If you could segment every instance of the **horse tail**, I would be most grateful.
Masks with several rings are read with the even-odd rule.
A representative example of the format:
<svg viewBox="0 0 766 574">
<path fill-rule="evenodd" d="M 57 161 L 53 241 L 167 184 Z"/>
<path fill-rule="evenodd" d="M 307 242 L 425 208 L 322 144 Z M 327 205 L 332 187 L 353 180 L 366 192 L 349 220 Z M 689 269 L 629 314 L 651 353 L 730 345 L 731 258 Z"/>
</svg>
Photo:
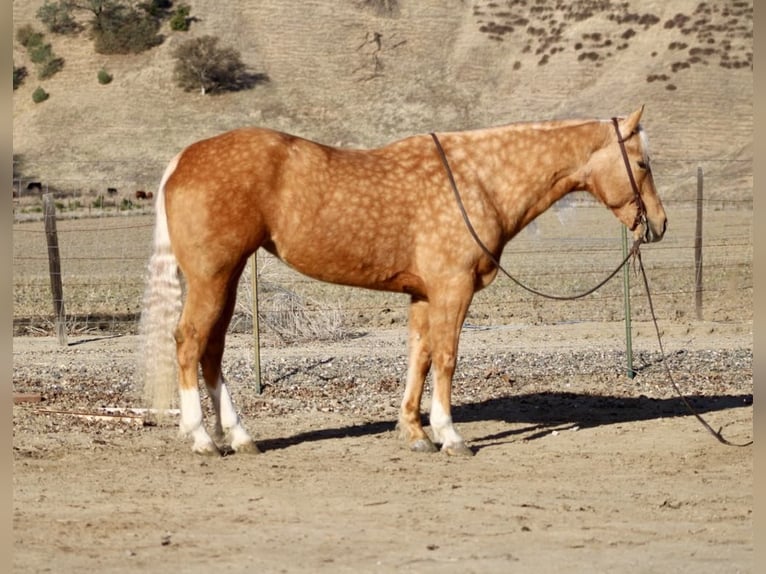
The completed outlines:
<svg viewBox="0 0 766 574">
<path fill-rule="evenodd" d="M 165 205 L 165 187 L 168 179 L 177 165 L 178 156 L 168 166 L 163 176 L 156 199 L 156 221 L 154 233 L 153 250 L 148 266 L 148 277 L 144 297 L 139 330 L 141 343 L 139 375 L 143 380 L 143 397 L 146 404 L 155 409 L 160 416 L 169 408 L 175 395 L 176 381 L 176 343 L 174 337 L 174 329 L 180 316 L 182 304 L 182 291 L 177 260 L 173 252 L 170 240 Z"/>
</svg>

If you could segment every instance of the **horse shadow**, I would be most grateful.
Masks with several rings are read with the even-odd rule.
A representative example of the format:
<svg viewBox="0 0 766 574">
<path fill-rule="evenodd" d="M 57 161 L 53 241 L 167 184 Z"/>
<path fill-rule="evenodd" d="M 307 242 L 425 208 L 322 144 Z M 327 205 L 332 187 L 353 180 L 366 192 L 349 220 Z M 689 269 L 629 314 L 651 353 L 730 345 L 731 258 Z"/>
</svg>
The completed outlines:
<svg viewBox="0 0 766 574">
<path fill-rule="evenodd" d="M 471 439 L 471 448 L 475 452 L 513 440 L 536 440 L 549 434 L 553 430 L 584 429 L 616 424 L 692 415 L 686 405 L 677 397 L 658 399 L 644 397 L 624 397 L 558 392 L 540 392 L 497 398 L 454 406 L 452 411 L 455 424 L 496 421 L 515 426 L 499 432 Z M 391 421 L 374 421 L 369 423 L 308 431 L 291 436 L 257 441 L 259 448 L 264 451 L 285 449 L 302 443 L 347 438 L 366 437 L 395 431 L 396 423 Z M 703 414 L 747 407 L 753 404 L 753 394 L 735 394 L 687 397 L 687 400 L 698 414 Z M 427 417 L 423 415 L 423 426 L 428 424 Z"/>
<path fill-rule="evenodd" d="M 475 451 L 499 444 L 513 437 L 528 441 L 545 437 L 553 430 L 566 430 L 585 429 L 618 424 L 694 415 L 679 397 L 657 399 L 644 396 L 630 397 L 554 392 L 544 392 L 495 399 L 459 406 L 454 417 L 456 421 L 475 422 L 494 420 L 510 424 L 525 424 L 521 429 L 517 427 L 481 437 L 474 437 L 471 442 Z M 738 394 L 685 397 L 688 402 L 698 415 L 709 413 L 747 407 L 753 404 L 753 394 Z"/>
</svg>

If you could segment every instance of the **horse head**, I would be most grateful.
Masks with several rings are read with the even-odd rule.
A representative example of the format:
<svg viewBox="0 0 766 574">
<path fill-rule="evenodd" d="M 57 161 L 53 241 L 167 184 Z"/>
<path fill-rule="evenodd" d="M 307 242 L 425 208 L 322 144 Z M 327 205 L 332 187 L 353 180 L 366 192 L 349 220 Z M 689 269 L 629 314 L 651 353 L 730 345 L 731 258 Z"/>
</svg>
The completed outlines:
<svg viewBox="0 0 766 574">
<path fill-rule="evenodd" d="M 634 239 L 649 242 L 659 241 L 665 233 L 667 221 L 665 212 L 655 187 L 648 155 L 646 135 L 639 123 L 643 110 L 643 106 L 627 117 L 614 120 L 604 145 L 595 151 L 588 160 L 585 172 L 585 188 L 606 205 L 633 233 Z"/>
</svg>

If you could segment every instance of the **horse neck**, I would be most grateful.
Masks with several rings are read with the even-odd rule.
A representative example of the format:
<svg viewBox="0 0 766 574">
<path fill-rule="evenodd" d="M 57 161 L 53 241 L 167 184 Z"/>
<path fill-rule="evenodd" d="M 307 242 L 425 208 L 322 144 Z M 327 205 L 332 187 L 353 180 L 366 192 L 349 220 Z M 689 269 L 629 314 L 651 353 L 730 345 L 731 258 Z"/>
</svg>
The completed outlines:
<svg viewBox="0 0 766 574">
<path fill-rule="evenodd" d="M 480 175 L 482 187 L 500 215 L 506 238 L 509 239 L 566 194 L 577 189 L 585 189 L 585 174 L 583 169 L 593 152 L 603 147 L 608 140 L 608 123 L 594 120 L 516 124 L 474 133 L 478 153 L 472 154 L 477 164 L 474 168 Z"/>
</svg>

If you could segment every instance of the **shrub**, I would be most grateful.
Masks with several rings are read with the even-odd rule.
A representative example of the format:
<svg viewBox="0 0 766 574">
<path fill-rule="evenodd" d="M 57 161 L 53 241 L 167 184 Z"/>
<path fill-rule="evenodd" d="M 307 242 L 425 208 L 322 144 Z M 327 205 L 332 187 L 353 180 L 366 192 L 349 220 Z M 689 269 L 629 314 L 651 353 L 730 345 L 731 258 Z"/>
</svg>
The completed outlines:
<svg viewBox="0 0 766 574">
<path fill-rule="evenodd" d="M 116 3 L 106 5 L 105 9 L 93 20 L 93 30 L 95 49 L 98 54 L 116 54 L 139 53 L 160 44 L 162 40 L 157 33 L 159 29 L 159 22 L 148 13 L 139 11 L 131 7 Z"/>
<path fill-rule="evenodd" d="M 38 75 L 39 79 L 46 79 L 51 77 L 61 70 L 64 66 L 64 62 L 63 58 L 55 57 L 51 57 L 40 64 L 38 71 Z"/>
<path fill-rule="evenodd" d="M 179 5 L 174 12 L 169 22 L 171 30 L 178 31 L 188 31 L 190 26 L 190 21 L 189 16 L 191 9 L 188 5 Z"/>
<path fill-rule="evenodd" d="M 60 34 L 73 34 L 79 32 L 81 27 L 74 19 L 72 15 L 72 10 L 75 7 L 71 0 L 61 0 L 57 2 L 46 1 L 39 9 L 37 13 L 37 17 L 47 28 L 50 32 Z"/>
<path fill-rule="evenodd" d="M 31 61 L 37 64 L 43 63 L 53 58 L 53 52 L 51 44 L 45 44 L 39 43 L 29 48 L 28 50 Z"/>
<path fill-rule="evenodd" d="M 97 76 L 99 84 L 105 85 L 111 83 L 113 76 L 109 73 L 102 67 L 98 72 Z"/>
<path fill-rule="evenodd" d="M 176 58 L 175 73 L 177 84 L 187 91 L 199 90 L 203 94 L 209 92 L 238 90 L 248 83 L 249 77 L 239 52 L 231 48 L 218 48 L 218 37 L 208 35 L 186 41 L 177 47 L 174 54 Z"/>
<path fill-rule="evenodd" d="M 173 2 L 170 0 L 150 0 L 150 1 L 139 4 L 139 7 L 152 17 L 159 18 L 165 17 L 167 13 L 172 6 Z"/>
<path fill-rule="evenodd" d="M 16 36 L 17 41 L 25 48 L 29 49 L 42 43 L 43 34 L 34 30 L 31 25 L 27 24 L 17 29 Z"/>
<path fill-rule="evenodd" d="M 13 69 L 13 89 L 16 90 L 23 82 L 27 75 L 27 70 L 25 66 L 17 67 L 14 64 Z"/>
<path fill-rule="evenodd" d="M 35 103 L 40 103 L 48 99 L 49 95 L 42 87 L 38 87 L 32 94 L 32 98 Z"/>
<path fill-rule="evenodd" d="M 51 44 L 43 42 L 43 34 L 35 31 L 29 25 L 21 27 L 17 31 L 17 39 L 27 50 L 31 61 L 38 65 L 38 78 L 43 79 L 51 77 L 63 68 L 64 62 L 63 58 L 55 57 Z M 17 76 L 14 72 L 14 82 Z"/>
</svg>

